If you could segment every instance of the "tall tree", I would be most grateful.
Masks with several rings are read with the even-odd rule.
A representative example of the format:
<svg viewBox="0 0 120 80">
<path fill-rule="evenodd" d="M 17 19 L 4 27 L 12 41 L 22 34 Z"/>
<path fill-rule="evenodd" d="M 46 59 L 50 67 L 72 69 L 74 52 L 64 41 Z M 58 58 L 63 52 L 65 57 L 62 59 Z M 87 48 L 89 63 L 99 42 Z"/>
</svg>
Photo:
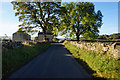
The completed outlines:
<svg viewBox="0 0 120 80">
<path fill-rule="evenodd" d="M 70 3 L 63 3 L 61 8 L 61 12 L 59 16 L 60 18 L 61 25 L 58 29 L 61 33 L 61 35 L 67 34 L 68 35 L 71 37 L 76 36 L 76 37 L 79 42 L 79 39 L 80 35 L 84 36 L 86 38 L 95 38 L 95 36 L 97 36 L 99 32 L 98 28 L 100 28 L 102 24 L 102 17 L 103 17 L 101 12 L 100 11 L 100 10 L 96 13 L 95 14 L 94 7 L 93 3 L 87 2 L 80 2 L 76 3 L 72 2 Z"/>
<path fill-rule="evenodd" d="M 19 16 L 19 21 L 24 23 L 20 24 L 22 25 L 19 25 L 20 29 L 19 27 L 19 31 L 24 31 L 28 33 L 31 32 L 29 33 L 33 33 L 35 32 L 39 30 L 37 29 L 42 29 L 43 33 L 43 40 L 47 39 L 46 38 L 46 31 L 49 30 L 53 30 L 53 27 L 55 19 L 57 19 L 57 11 L 59 8 L 61 4 L 60 2 L 20 2 L 14 1 L 12 2 L 13 6 L 13 9 L 16 10 L 15 16 Z"/>
</svg>

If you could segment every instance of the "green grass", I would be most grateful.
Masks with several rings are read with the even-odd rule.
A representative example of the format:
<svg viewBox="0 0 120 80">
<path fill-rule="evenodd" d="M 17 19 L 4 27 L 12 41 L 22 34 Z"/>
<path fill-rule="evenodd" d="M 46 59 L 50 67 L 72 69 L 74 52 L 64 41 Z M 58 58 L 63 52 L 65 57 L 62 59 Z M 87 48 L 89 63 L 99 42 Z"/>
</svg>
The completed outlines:
<svg viewBox="0 0 120 80">
<path fill-rule="evenodd" d="M 48 48 L 51 44 L 49 43 L 41 43 L 43 44 L 38 44 L 34 45 L 36 44 L 28 45 L 24 45 L 23 47 L 14 49 L 4 49 L 3 47 L 2 58 L 2 73 L 3 77 L 6 77 L 7 76 L 22 66 L 28 62 L 36 56 L 38 55 Z"/>
<path fill-rule="evenodd" d="M 116 78 L 120 78 L 120 60 L 116 60 L 112 58 L 110 58 L 106 55 L 100 55 L 97 53 L 91 52 L 93 51 L 82 50 L 79 48 L 75 46 L 68 43 L 64 43 L 65 46 L 72 54 L 77 60 L 78 61 L 83 64 L 83 66 L 87 67 L 87 70 L 89 70 L 90 74 L 95 77 L 105 78 L 107 79 Z"/>
</svg>

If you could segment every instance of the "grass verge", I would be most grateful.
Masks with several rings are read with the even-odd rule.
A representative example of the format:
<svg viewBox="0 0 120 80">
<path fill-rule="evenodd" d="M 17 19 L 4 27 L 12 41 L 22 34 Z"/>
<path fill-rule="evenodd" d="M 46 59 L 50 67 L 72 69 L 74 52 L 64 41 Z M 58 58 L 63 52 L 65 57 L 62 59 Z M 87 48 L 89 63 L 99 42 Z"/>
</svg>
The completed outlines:
<svg viewBox="0 0 120 80">
<path fill-rule="evenodd" d="M 50 47 L 51 44 L 49 43 L 40 43 L 42 44 L 38 44 L 26 45 L 22 46 L 24 47 L 13 49 L 4 49 L 3 47 L 2 54 L 2 74 L 3 78 L 6 77 L 13 72 L 28 62 L 36 56 L 43 52 L 44 51 L 49 47 Z"/>
<path fill-rule="evenodd" d="M 82 48 L 82 50 L 74 45 L 72 45 L 68 43 L 64 43 L 65 47 L 69 50 L 79 63 L 81 63 L 86 69 L 87 67 L 88 72 L 93 76 L 95 76 L 92 78 L 111 79 L 119 79 L 120 77 L 120 60 L 110 59 L 109 59 L 107 55 L 100 55 L 91 51 L 83 50 Z"/>
</svg>

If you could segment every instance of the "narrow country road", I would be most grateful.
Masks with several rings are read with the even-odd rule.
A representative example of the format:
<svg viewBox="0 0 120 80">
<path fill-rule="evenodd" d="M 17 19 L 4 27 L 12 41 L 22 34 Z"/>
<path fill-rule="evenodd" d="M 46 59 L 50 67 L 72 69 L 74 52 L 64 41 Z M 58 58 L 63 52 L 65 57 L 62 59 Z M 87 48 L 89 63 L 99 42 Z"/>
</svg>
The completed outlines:
<svg viewBox="0 0 120 80">
<path fill-rule="evenodd" d="M 27 64 L 21 68 L 17 71 L 12 74 L 9 78 L 91 78 L 87 72 L 83 69 L 81 65 L 76 62 L 62 44 L 58 43 L 56 43 L 43 53 L 38 56 L 31 61 Z"/>
</svg>

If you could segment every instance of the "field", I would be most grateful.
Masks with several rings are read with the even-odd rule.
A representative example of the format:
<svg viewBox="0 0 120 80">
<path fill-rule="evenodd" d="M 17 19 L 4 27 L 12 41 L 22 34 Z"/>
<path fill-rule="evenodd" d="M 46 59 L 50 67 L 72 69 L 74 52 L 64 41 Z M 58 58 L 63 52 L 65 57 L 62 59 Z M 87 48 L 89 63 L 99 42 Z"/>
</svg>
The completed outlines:
<svg viewBox="0 0 120 80">
<path fill-rule="evenodd" d="M 2 72 L 3 77 L 6 77 L 7 76 L 22 66 L 28 62 L 36 56 L 43 52 L 45 50 L 50 46 L 50 43 L 42 43 L 38 44 L 30 44 L 32 45 L 28 44 L 23 44 L 25 45 L 19 48 L 11 49 L 9 49 L 3 48 L 2 57 L 2 66 L 3 68 L 2 70 L 3 74 Z"/>
</svg>

